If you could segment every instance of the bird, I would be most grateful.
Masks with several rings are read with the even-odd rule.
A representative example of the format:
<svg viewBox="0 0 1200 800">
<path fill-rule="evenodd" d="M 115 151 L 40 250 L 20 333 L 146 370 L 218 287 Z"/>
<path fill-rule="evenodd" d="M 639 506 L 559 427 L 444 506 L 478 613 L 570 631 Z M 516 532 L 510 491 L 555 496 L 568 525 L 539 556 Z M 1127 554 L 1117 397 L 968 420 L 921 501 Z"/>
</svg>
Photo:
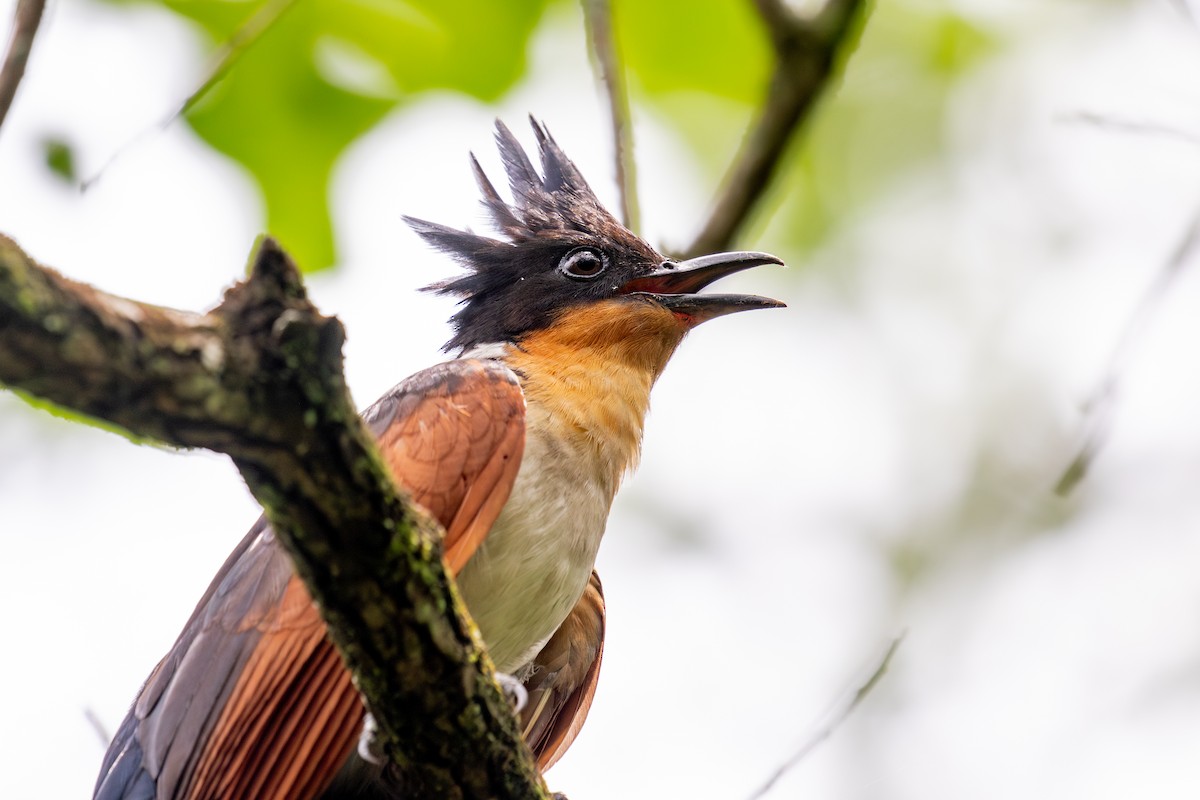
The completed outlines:
<svg viewBox="0 0 1200 800">
<path fill-rule="evenodd" d="M 611 216 L 543 124 L 530 117 L 541 171 L 511 131 L 497 119 L 495 136 L 512 200 L 505 202 L 472 153 L 470 164 L 497 237 L 408 217 L 404 220 L 426 243 L 455 261 L 465 272 L 425 288 L 459 300 L 444 361 L 404 379 L 362 414 L 395 481 L 443 526 L 442 554 L 498 672 L 511 676 L 527 693 L 518 721 L 541 769 L 549 769 L 573 742 L 587 716 L 599 675 L 605 628 L 604 595 L 594 564 L 617 488 L 638 461 L 651 390 L 686 333 L 705 321 L 739 311 L 782 307 L 779 301 L 752 295 L 701 293 L 711 282 L 740 270 L 784 262 L 763 252 L 729 252 L 676 261 L 663 255 Z M 170 651 L 151 672 L 106 752 L 95 787 L 94 800 L 317 799 L 403 797 L 397 783 L 371 753 L 371 720 L 307 591 L 266 518 L 260 517 L 221 567 Z"/>
</svg>

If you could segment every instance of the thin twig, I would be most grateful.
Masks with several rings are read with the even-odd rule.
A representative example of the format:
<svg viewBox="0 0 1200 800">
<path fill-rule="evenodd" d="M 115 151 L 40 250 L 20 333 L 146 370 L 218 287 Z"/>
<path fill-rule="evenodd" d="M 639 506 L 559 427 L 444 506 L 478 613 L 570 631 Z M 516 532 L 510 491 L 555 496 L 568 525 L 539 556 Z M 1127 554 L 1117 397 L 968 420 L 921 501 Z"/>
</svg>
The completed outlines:
<svg viewBox="0 0 1200 800">
<path fill-rule="evenodd" d="M 640 213 L 637 191 L 636 168 L 634 159 L 630 104 L 624 72 L 618 53 L 612 22 L 612 8 L 609 0 L 581 0 L 593 69 L 599 86 L 607 99 L 614 145 L 615 174 L 620 194 L 620 214 L 623 225 L 636 232 L 640 229 Z"/>
<path fill-rule="evenodd" d="M 0 125 L 2 125 L 24 75 L 26 66 L 32 49 L 32 45 L 44 11 L 44 0 L 18 0 L 14 15 L 12 32 L 3 65 L 0 69 Z"/>
<path fill-rule="evenodd" d="M 91 727 L 96 735 L 102 750 L 107 748 L 112 740 L 112 736 L 107 727 L 92 708 L 86 706 L 83 710 L 84 717 Z"/>
<path fill-rule="evenodd" d="M 770 185 L 793 136 L 809 116 L 817 100 L 831 83 L 841 50 L 854 38 L 855 21 L 866 6 L 866 0 L 828 0 L 817 16 L 806 18 L 796 15 L 780 0 L 756 0 L 757 7 L 775 51 L 776 64 L 761 111 L 748 129 L 740 149 L 724 178 L 719 195 L 699 234 L 682 254 L 686 257 L 727 249 Z"/>
<path fill-rule="evenodd" d="M 259 8 L 239 29 L 235 31 L 214 56 L 207 76 L 198 88 L 183 101 L 178 108 L 160 123 L 163 128 L 191 109 L 220 79 L 224 77 L 241 56 L 267 32 L 299 0 L 275 0 Z"/>
<path fill-rule="evenodd" d="M 1081 445 L 1055 485 L 1055 493 L 1065 497 L 1083 480 L 1108 436 L 1113 412 L 1118 395 L 1119 380 L 1135 348 L 1167 293 L 1200 245 L 1200 207 L 1198 207 L 1179 242 L 1135 307 L 1110 355 L 1104 371 L 1095 388 L 1083 405 L 1086 421 Z"/>
<path fill-rule="evenodd" d="M 758 800 L 766 795 L 785 774 L 792 769 L 835 732 L 878 684 L 886 672 L 894 655 L 906 635 L 902 633 L 892 639 L 875 667 L 867 678 L 854 692 L 831 708 L 818 723 L 813 731 L 798 750 L 781 766 L 772 775 L 765 783 L 750 796 L 747 800 Z"/>
<path fill-rule="evenodd" d="M 1063 122 L 1091 125 L 1104 130 L 1145 135 L 1155 135 L 1179 140 L 1192 144 L 1200 144 L 1200 134 L 1194 133 L 1159 123 L 1125 119 L 1095 112 L 1082 111 L 1062 117 Z"/>
<path fill-rule="evenodd" d="M 1197 208 L 1190 223 L 1170 256 L 1133 310 L 1109 357 L 1105 368 L 1094 389 L 1083 404 L 1085 419 L 1079 447 L 1056 483 L 1053 492 L 1066 497 L 1085 478 L 1109 434 L 1114 410 L 1118 398 L 1120 377 L 1137 343 L 1172 284 L 1200 242 L 1200 208 Z M 1125 119 L 1094 112 L 1079 112 L 1065 117 L 1064 121 L 1088 124 L 1104 130 L 1143 135 L 1155 135 L 1179 140 L 1189 144 L 1200 144 L 1200 135 L 1158 123 Z M 1180 10 L 1190 15 L 1190 10 L 1183 4 Z"/>
<path fill-rule="evenodd" d="M 94 185 L 117 159 L 148 136 L 166 129 L 180 117 L 193 108 L 197 102 L 205 96 L 212 87 L 224 77 L 236 63 L 298 0 L 274 0 L 260 8 L 238 29 L 228 39 L 214 55 L 204 79 L 177 107 L 158 122 L 137 134 L 114 151 L 93 175 L 80 184 L 81 191 L 86 191 Z"/>
</svg>

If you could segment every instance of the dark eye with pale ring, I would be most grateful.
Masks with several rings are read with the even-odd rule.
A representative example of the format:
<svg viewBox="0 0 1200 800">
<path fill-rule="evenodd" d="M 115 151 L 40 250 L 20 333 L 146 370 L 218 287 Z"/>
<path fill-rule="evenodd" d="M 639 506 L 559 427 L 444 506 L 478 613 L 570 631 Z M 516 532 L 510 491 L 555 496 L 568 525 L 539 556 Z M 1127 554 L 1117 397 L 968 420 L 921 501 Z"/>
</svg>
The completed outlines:
<svg viewBox="0 0 1200 800">
<path fill-rule="evenodd" d="M 561 260 L 558 267 L 558 271 L 567 277 L 577 280 L 590 280 L 598 277 L 605 272 L 607 265 L 607 258 L 600 250 L 589 247 L 578 247 L 568 252 Z"/>
</svg>

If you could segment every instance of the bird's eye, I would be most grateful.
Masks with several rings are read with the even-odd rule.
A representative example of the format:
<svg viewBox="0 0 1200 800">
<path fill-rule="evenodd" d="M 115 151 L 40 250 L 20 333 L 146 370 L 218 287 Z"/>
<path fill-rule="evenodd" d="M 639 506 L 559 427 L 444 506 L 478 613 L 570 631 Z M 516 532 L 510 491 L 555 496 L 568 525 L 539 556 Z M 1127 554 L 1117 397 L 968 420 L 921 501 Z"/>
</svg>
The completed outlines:
<svg viewBox="0 0 1200 800">
<path fill-rule="evenodd" d="M 569 278 L 580 280 L 588 280 L 596 278 L 604 272 L 607 266 L 607 260 L 603 253 L 595 248 L 585 247 L 580 247 L 572 250 L 565 255 L 560 262 L 558 267 L 558 271 Z"/>
</svg>

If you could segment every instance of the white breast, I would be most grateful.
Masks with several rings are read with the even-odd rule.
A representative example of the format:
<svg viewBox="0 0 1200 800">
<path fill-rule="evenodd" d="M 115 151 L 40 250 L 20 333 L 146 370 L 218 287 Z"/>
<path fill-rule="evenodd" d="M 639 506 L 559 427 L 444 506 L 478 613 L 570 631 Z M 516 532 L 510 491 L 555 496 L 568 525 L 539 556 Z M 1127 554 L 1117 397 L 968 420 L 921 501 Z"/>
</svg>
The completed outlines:
<svg viewBox="0 0 1200 800">
<path fill-rule="evenodd" d="M 513 673 L 534 656 L 563 621 L 584 590 L 596 556 L 616 487 L 602 477 L 593 447 L 550 433 L 557 427 L 544 410 L 531 403 L 527 411 L 527 439 L 520 469 L 511 495 L 489 535 L 458 576 L 459 587 L 499 671 Z"/>
<path fill-rule="evenodd" d="M 511 674 L 533 658 L 566 617 L 585 590 L 615 493 L 624 474 L 636 464 L 652 383 L 681 334 L 676 319 L 667 313 L 666 345 L 654 348 L 658 331 L 624 303 L 591 314 L 577 325 L 569 319 L 523 338 L 521 346 L 493 345 L 464 355 L 501 360 L 519 374 L 526 403 L 526 442 L 519 471 L 510 497 L 485 540 L 458 575 L 458 584 L 498 669 Z M 662 363 L 645 361 L 646 351 L 658 353 Z"/>
</svg>

